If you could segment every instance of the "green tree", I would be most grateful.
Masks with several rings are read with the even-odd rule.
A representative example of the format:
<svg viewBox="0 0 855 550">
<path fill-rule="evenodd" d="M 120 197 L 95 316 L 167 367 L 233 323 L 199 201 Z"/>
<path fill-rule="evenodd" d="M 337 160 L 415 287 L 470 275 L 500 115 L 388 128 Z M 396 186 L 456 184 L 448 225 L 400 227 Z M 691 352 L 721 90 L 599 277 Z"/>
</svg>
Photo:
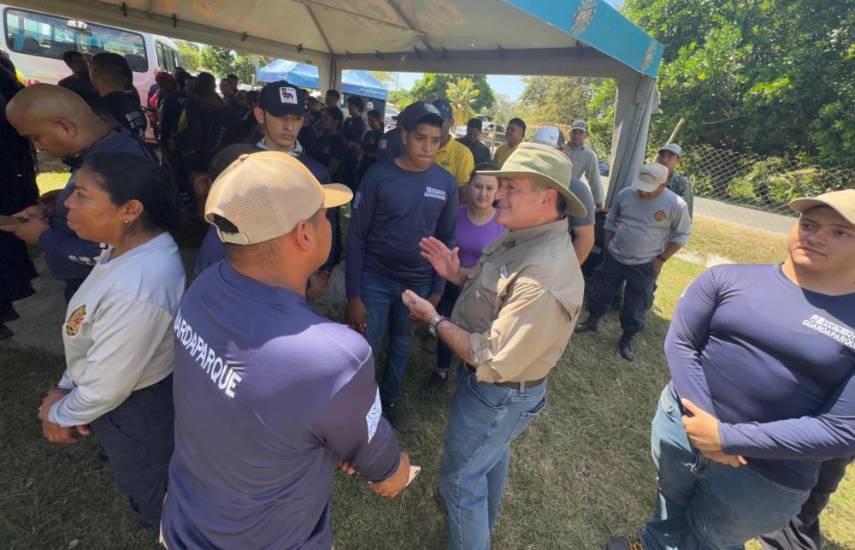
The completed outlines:
<svg viewBox="0 0 855 550">
<path fill-rule="evenodd" d="M 446 96 L 449 83 L 454 83 L 465 78 L 472 81 L 475 89 L 479 91 L 478 97 L 472 107 L 476 112 L 489 108 L 493 105 L 495 100 L 493 92 L 484 75 L 465 74 L 426 73 L 423 77 L 416 81 L 410 91 L 409 96 L 410 101 L 431 101 Z"/>
<path fill-rule="evenodd" d="M 453 107 L 454 118 L 457 124 L 464 124 L 475 115 L 474 107 L 477 102 L 480 95 L 480 90 L 476 89 L 472 80 L 468 79 L 461 79 L 454 82 L 449 82 L 445 95 Z"/>
<path fill-rule="evenodd" d="M 687 121 L 680 139 L 685 142 L 702 142 L 765 155 L 780 155 L 844 166 L 855 166 L 852 106 L 855 102 L 855 9 L 852 0 L 829 0 L 822 2 L 806 0 L 626 0 L 625 14 L 665 45 L 664 63 L 660 71 L 661 115 L 654 118 L 650 136 L 655 140 L 663 140 L 680 117 Z"/>
<path fill-rule="evenodd" d="M 504 125 L 509 120 L 517 116 L 519 107 L 518 102 L 510 100 L 506 95 L 497 93 L 495 96 L 495 101 L 493 107 L 489 109 L 480 111 L 484 114 L 490 115 L 496 123 Z"/>
<path fill-rule="evenodd" d="M 589 105 L 593 96 L 592 85 L 595 81 L 589 78 L 571 77 L 540 76 L 536 77 L 525 77 L 526 87 L 520 99 L 523 117 L 527 122 L 569 125 L 576 119 L 588 119 L 590 114 Z"/>
<path fill-rule="evenodd" d="M 217 76 L 224 77 L 229 74 L 235 74 L 241 83 L 251 84 L 257 68 L 264 66 L 268 61 L 266 57 L 248 54 L 216 46 L 206 46 L 201 50 L 200 59 L 200 66 Z"/>
<path fill-rule="evenodd" d="M 181 58 L 181 65 L 187 70 L 191 72 L 196 72 L 199 68 L 201 64 L 201 50 L 195 43 L 180 40 L 176 40 L 176 44 Z"/>
</svg>

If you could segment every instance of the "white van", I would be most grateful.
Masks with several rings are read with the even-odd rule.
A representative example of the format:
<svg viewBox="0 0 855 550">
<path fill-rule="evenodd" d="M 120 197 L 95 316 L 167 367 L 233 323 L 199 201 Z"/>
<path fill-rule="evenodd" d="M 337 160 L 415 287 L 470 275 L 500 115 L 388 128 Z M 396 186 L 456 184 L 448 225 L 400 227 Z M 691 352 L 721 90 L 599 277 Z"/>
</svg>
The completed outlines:
<svg viewBox="0 0 855 550">
<path fill-rule="evenodd" d="M 22 73 L 28 84 L 37 82 L 54 84 L 71 73 L 61 58 L 65 51 L 76 50 L 87 55 L 108 51 L 124 55 L 133 71 L 134 84 L 144 102 L 150 88 L 155 82 L 155 71 L 159 67 L 172 73 L 181 62 L 176 44 L 166 37 L 108 26 L 70 18 L 0 4 L 4 40 L 0 46 L 7 51 L 15 65 Z"/>
</svg>

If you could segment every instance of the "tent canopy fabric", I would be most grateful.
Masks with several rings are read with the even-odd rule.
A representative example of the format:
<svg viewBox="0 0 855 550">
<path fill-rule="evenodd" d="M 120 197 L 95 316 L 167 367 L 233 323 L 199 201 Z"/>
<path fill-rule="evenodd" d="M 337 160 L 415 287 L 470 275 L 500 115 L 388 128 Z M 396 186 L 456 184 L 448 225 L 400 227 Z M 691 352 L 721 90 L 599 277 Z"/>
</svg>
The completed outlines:
<svg viewBox="0 0 855 550">
<path fill-rule="evenodd" d="M 318 67 L 303 63 L 299 63 L 278 58 L 266 66 L 258 69 L 256 76 L 258 82 L 273 82 L 281 80 L 285 80 L 297 86 L 321 90 Z M 342 72 L 341 85 L 341 91 L 347 94 L 356 95 L 369 98 L 385 100 L 388 93 L 387 89 L 368 72 L 359 70 L 346 70 Z"/>
<path fill-rule="evenodd" d="M 34 10 L 280 58 L 285 57 L 318 66 L 320 89 L 339 87 L 344 69 L 488 74 L 585 76 L 615 79 L 618 91 L 610 160 L 611 180 L 608 200 L 631 182 L 643 161 L 651 113 L 658 109 L 655 80 L 665 48 L 604 0 L 246 0 L 74 0 L 4 0 L 10 4 Z"/>
</svg>

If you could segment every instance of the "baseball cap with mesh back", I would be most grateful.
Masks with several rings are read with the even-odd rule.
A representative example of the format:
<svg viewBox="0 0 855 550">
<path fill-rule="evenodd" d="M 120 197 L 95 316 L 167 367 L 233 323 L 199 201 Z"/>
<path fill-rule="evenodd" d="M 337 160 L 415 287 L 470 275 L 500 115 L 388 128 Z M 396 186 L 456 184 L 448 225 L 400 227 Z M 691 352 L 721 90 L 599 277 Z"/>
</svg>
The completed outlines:
<svg viewBox="0 0 855 550">
<path fill-rule="evenodd" d="M 243 154 L 226 168 L 215 181 L 205 205 L 205 220 L 215 226 L 218 236 L 222 242 L 243 245 L 260 243 L 291 232 L 299 222 L 310 219 L 320 208 L 330 208 L 344 205 L 352 199 L 352 193 L 346 186 L 339 184 L 321 185 L 304 164 L 286 153 L 271 151 L 263 151 L 257 153 Z M 226 231 L 214 222 L 219 215 L 235 227 L 236 231 Z"/>
<path fill-rule="evenodd" d="M 565 139 L 563 134 L 558 127 L 552 126 L 545 126 L 538 129 L 535 133 L 532 139 L 532 142 L 539 143 L 557 148 L 557 149 L 562 150 L 565 144 Z"/>
</svg>

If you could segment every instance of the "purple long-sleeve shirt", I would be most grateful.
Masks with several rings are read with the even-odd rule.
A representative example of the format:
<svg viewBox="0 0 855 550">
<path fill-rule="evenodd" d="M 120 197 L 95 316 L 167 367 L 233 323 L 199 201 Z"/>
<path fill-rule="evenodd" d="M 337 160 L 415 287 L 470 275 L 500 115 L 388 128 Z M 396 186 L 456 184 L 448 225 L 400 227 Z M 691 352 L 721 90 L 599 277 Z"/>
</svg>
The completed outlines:
<svg viewBox="0 0 855 550">
<path fill-rule="evenodd" d="M 664 346 L 675 392 L 720 419 L 720 436 L 725 453 L 744 455 L 752 468 L 768 479 L 794 488 L 807 489 L 813 485 L 821 460 L 852 455 L 855 451 L 855 295 L 829 296 L 802 289 L 787 279 L 779 265 L 728 265 L 711 268 L 691 284 L 679 302 Z"/>
</svg>

